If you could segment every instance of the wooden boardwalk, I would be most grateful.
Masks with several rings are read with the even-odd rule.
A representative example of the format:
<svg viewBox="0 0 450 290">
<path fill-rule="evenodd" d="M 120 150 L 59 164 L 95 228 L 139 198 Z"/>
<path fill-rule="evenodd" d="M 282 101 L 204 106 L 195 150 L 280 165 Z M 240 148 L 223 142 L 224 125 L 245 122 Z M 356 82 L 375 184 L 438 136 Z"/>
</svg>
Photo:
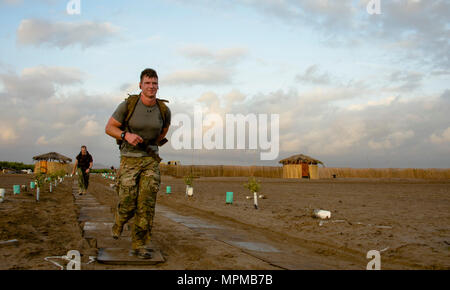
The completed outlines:
<svg viewBox="0 0 450 290">
<path fill-rule="evenodd" d="M 152 251 L 152 257 L 149 259 L 142 259 L 131 253 L 131 232 L 128 223 L 124 228 L 122 235 L 118 240 L 113 239 L 111 230 L 114 220 L 113 208 L 100 204 L 92 194 L 88 193 L 84 195 L 78 195 L 78 189 L 77 182 L 74 180 L 73 190 L 74 202 L 79 209 L 78 221 L 82 230 L 83 236 L 90 246 L 98 249 L 97 261 L 100 263 L 109 264 L 138 265 L 152 265 L 166 261 L 160 251 L 150 243 L 146 247 Z"/>
</svg>

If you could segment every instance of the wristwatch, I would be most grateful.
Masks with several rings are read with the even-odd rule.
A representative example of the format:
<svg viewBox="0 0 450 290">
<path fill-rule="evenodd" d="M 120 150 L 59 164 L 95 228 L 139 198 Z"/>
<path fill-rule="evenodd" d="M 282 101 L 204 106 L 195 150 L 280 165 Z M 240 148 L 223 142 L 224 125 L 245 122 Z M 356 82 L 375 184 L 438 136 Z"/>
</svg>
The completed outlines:
<svg viewBox="0 0 450 290">
<path fill-rule="evenodd" d="M 121 134 L 121 139 L 124 140 L 125 140 L 126 131 L 123 131 Z"/>
</svg>

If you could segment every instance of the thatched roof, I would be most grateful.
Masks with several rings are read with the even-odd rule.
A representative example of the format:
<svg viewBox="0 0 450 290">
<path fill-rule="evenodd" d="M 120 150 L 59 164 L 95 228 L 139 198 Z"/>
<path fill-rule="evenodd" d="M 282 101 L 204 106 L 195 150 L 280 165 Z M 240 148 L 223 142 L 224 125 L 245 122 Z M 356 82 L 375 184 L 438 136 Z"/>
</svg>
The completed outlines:
<svg viewBox="0 0 450 290">
<path fill-rule="evenodd" d="M 301 154 L 297 154 L 299 155 L 294 155 L 290 157 L 281 160 L 278 162 L 284 165 L 289 164 L 299 164 L 305 162 L 311 164 L 321 164 L 325 167 L 324 163 L 319 160 L 313 158 L 309 156 Z"/>
<path fill-rule="evenodd" d="M 60 154 L 56 152 L 49 152 L 49 153 L 36 156 L 33 157 L 33 160 L 47 160 L 45 161 L 53 160 L 58 161 L 62 163 L 67 163 L 72 161 L 72 159 Z"/>
</svg>

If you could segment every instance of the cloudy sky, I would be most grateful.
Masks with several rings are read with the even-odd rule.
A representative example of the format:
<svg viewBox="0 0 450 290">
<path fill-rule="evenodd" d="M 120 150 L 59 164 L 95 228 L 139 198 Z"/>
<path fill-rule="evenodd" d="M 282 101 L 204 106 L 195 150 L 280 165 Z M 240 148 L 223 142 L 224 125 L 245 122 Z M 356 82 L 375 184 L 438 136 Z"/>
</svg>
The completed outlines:
<svg viewBox="0 0 450 290">
<path fill-rule="evenodd" d="M 80 14 L 68 13 L 67 6 L 70 0 L 0 0 L 0 160 L 31 163 L 34 155 L 55 151 L 74 158 L 82 144 L 87 145 L 97 164 L 109 166 L 118 164 L 119 154 L 115 141 L 104 133 L 104 126 L 118 104 L 130 93 L 138 93 L 139 73 L 147 67 L 157 69 L 160 82 L 159 98 L 168 99 L 173 116 L 185 114 L 192 117 L 195 106 L 201 106 L 205 113 L 226 114 L 279 114 L 279 157 L 274 160 L 260 160 L 261 149 L 211 150 L 175 149 L 171 142 L 160 149 L 163 160 L 179 160 L 185 164 L 278 165 L 278 160 L 301 152 L 319 159 L 331 167 L 385 167 L 450 168 L 450 0 L 380 0 L 381 14 L 369 14 L 367 8 L 368 0 L 157 0 L 147 1 L 81 0 Z M 180 128 L 180 124 L 170 128 L 168 138 Z"/>
</svg>

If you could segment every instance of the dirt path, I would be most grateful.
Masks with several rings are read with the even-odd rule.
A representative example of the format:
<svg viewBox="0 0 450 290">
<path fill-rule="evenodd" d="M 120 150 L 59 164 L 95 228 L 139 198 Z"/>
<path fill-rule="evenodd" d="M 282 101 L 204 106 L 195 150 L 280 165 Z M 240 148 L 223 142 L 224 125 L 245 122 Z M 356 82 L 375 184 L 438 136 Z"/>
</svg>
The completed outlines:
<svg viewBox="0 0 450 290">
<path fill-rule="evenodd" d="M 260 258 L 244 252 L 232 245 L 227 244 L 217 239 L 213 239 L 207 235 L 181 223 L 175 221 L 166 215 L 174 214 L 158 207 L 153 230 L 152 248 L 156 250 L 161 251 L 166 261 L 155 265 L 140 266 L 122 265 L 106 265 L 99 263 L 84 266 L 85 269 L 183 269 L 191 270 L 196 269 L 221 269 L 225 270 L 240 269 L 283 269 Z M 110 216 L 110 209 L 115 209 L 115 192 L 105 185 L 97 183 L 91 189 L 93 198 L 88 197 L 90 203 L 95 202 L 101 202 L 95 207 L 102 210 L 95 211 L 103 216 L 98 216 L 99 220 L 107 221 L 112 218 L 103 219 L 103 217 Z M 121 239 L 124 247 L 131 247 L 131 242 L 124 240 L 127 239 L 123 233 Z M 101 240 L 96 238 L 97 246 Z M 76 196 L 78 201 L 83 198 Z M 84 237 L 87 238 L 86 232 L 84 232 Z M 85 224 L 82 220 L 81 227 Z M 108 210 L 103 210 L 103 208 L 108 208 Z"/>
</svg>

